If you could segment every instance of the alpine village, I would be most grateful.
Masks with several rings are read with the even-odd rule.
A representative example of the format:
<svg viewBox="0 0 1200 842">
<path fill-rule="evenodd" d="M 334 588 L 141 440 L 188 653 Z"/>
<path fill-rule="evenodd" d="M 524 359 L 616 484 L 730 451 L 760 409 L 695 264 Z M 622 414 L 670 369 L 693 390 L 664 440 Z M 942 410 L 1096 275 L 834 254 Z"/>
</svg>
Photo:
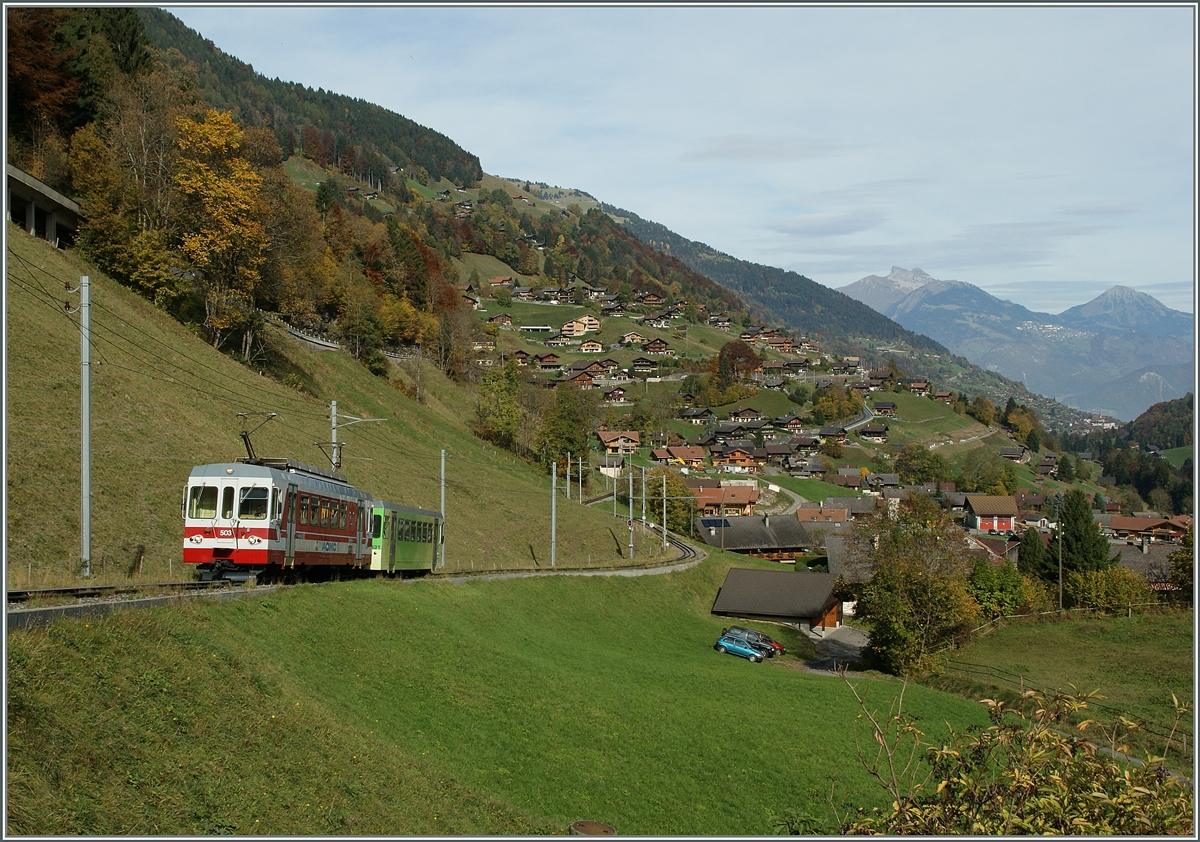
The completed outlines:
<svg viewBox="0 0 1200 842">
<path fill-rule="evenodd" d="M 505 835 L 1194 834 L 1193 394 L 1152 404 L 1129 422 L 1044 397 L 808 277 L 730 258 L 575 189 L 484 173 L 480 160 L 446 136 L 365 101 L 262 76 L 161 9 L 7 7 L 6 447 L 6 834 L 16 835 Z"/>
</svg>

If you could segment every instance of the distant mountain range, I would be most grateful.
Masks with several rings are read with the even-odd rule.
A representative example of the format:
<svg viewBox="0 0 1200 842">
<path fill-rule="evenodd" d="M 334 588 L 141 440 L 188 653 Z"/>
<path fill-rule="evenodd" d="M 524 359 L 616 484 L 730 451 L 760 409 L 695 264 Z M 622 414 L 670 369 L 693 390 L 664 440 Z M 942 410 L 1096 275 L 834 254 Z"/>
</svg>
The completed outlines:
<svg viewBox="0 0 1200 842">
<path fill-rule="evenodd" d="M 882 316 L 876 309 L 791 271 L 740 260 L 700 242 L 689 240 L 658 223 L 643 219 L 633 212 L 601 202 L 600 206 L 639 240 L 678 259 L 687 266 L 738 294 L 749 304 L 781 321 L 787 327 L 814 335 L 823 334 L 846 341 L 877 340 L 888 342 L 900 341 L 919 351 L 938 354 L 947 354 L 947 348 L 929 336 L 914 332 Z"/>
<path fill-rule="evenodd" d="M 1027 388 L 1083 410 L 1099 412 L 1128 421 L 1153 404 L 1182 396 L 1193 389 L 1194 372 L 1193 317 L 1167 307 L 1153 297 L 1124 286 L 1114 286 L 1093 300 L 1056 315 L 1032 311 L 1020 305 L 997 298 L 968 282 L 936 280 L 921 270 L 895 268 L 886 276 L 871 275 L 839 289 L 910 330 L 931 337 L 975 364 L 1024 383 Z"/>
</svg>

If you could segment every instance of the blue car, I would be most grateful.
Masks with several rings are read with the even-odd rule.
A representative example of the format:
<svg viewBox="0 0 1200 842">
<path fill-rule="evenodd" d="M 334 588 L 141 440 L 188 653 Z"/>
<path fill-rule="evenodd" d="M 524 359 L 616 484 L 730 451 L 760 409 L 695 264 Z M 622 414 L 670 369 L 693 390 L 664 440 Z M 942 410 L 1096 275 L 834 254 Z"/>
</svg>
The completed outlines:
<svg viewBox="0 0 1200 842">
<path fill-rule="evenodd" d="M 749 644 L 745 640 L 735 636 L 723 635 L 714 646 L 717 652 L 734 654 L 748 659 L 753 662 L 760 662 L 764 659 L 762 653 Z"/>
</svg>

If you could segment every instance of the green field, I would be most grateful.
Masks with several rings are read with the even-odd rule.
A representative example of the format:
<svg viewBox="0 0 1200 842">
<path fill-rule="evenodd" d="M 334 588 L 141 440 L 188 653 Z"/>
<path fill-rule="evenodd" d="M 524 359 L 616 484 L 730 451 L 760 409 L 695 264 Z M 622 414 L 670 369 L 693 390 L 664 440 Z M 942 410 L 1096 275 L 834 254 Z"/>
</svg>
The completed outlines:
<svg viewBox="0 0 1200 842">
<path fill-rule="evenodd" d="M 806 479 L 800 479 L 788 476 L 777 475 L 763 478 L 768 482 L 784 487 L 812 502 L 821 502 L 828 497 L 853 497 L 862 496 L 859 491 L 834 485 L 823 481 Z"/>
<path fill-rule="evenodd" d="M 1194 458 L 1194 445 L 1186 445 L 1180 447 L 1168 449 L 1163 451 L 1163 457 L 1173 466 L 1177 468 L 1182 466 L 1185 461 Z"/>
<path fill-rule="evenodd" d="M 584 818 L 607 822 L 623 834 L 769 834 L 768 813 L 801 806 L 831 821 L 825 801 L 832 775 L 850 804 L 881 805 L 883 796 L 854 760 L 855 700 L 839 679 L 797 670 L 795 632 L 773 628 L 790 653 L 760 665 L 712 651 L 723 620 L 707 613 L 730 562 L 714 557 L 688 572 L 635 578 L 560 577 L 471 583 L 374 581 L 287 589 L 265 598 L 121 614 L 89 622 L 66 621 L 45 632 L 9 634 L 8 831 L 17 834 L 308 834 L 563 833 L 570 822 Z M 905 705 L 937 740 L 949 719 L 958 729 L 985 721 L 980 705 L 935 691 L 910 686 Z M 872 706 L 884 708 L 899 689 L 897 682 L 856 678 Z M 737 559 L 738 566 L 771 564 Z"/>
<path fill-rule="evenodd" d="M 867 397 L 868 405 L 881 401 L 891 400 L 897 404 L 898 418 L 894 419 L 886 418 L 878 420 L 888 425 L 888 445 L 898 450 L 911 443 L 924 445 L 939 444 L 938 451 L 949 460 L 955 454 L 980 446 L 975 440 L 961 443 L 962 439 L 970 439 L 987 434 L 989 430 L 970 417 L 956 415 L 949 406 L 929 399 L 906 393 L 876 392 Z M 982 439 L 987 445 L 995 441 L 998 448 L 1000 434 Z"/>
<path fill-rule="evenodd" d="M 1088 710 L 1087 716 L 1110 724 L 1120 713 L 1149 723 L 1163 734 L 1169 731 L 1173 718 L 1172 692 L 1184 703 L 1193 699 L 1194 654 L 1193 619 L 1192 611 L 1165 611 L 1125 617 L 1060 620 L 1017 619 L 1006 621 L 1003 627 L 951 653 L 946 681 L 938 685 L 983 696 L 999 688 L 1011 692 L 1025 687 L 1071 693 L 1073 685 L 1080 692 L 1099 691 L 1105 698 Z M 1184 722 L 1190 746 L 1194 732 L 1193 719 L 1189 713 Z M 1162 740 L 1136 741 L 1134 746 L 1163 748 Z M 991 675 L 980 674 L 981 666 L 993 670 Z"/>
</svg>

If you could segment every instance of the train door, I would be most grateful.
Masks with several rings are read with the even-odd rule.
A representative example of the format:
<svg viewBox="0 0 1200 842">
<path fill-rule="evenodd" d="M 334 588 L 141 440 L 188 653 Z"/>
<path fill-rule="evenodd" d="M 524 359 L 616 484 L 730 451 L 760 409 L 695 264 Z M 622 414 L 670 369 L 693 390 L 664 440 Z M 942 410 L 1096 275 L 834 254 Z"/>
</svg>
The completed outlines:
<svg viewBox="0 0 1200 842">
<path fill-rule="evenodd" d="M 388 572 L 394 572 L 396 563 L 396 549 L 398 518 L 395 512 L 387 512 L 387 527 L 385 531 L 387 547 L 387 568 Z"/>
<path fill-rule="evenodd" d="M 286 522 L 284 567 L 294 567 L 295 559 L 296 526 L 297 520 L 297 486 L 289 483 L 286 494 L 285 513 Z"/>
<path fill-rule="evenodd" d="M 434 566 L 439 569 L 444 567 L 445 543 L 445 525 L 444 520 L 435 521 L 436 534 L 435 535 L 435 553 Z"/>
<path fill-rule="evenodd" d="M 361 501 L 354 501 L 349 504 L 353 507 L 351 516 L 354 520 L 354 530 L 355 534 L 354 541 L 355 566 L 359 567 L 362 563 L 364 543 L 366 539 L 368 524 L 367 511 Z"/>
<path fill-rule="evenodd" d="M 236 486 L 231 484 L 221 485 L 216 517 L 214 521 L 214 547 L 220 550 L 237 550 L 237 511 Z"/>
</svg>

